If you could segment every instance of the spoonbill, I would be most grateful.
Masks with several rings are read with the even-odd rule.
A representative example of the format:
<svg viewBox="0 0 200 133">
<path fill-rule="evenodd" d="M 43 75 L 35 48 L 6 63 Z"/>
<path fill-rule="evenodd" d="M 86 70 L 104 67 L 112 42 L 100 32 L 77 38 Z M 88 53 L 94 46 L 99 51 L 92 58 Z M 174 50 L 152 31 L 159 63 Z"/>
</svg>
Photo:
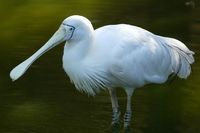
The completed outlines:
<svg viewBox="0 0 200 133">
<path fill-rule="evenodd" d="M 64 41 L 66 41 L 64 48 L 63 63 L 63 68 L 78 91 L 84 92 L 90 95 L 94 95 L 103 89 L 107 89 L 111 97 L 112 108 L 113 110 L 112 121 L 112 125 L 119 125 L 120 121 L 120 112 L 116 92 L 116 87 L 120 87 L 124 89 L 127 95 L 127 102 L 126 111 L 124 115 L 124 128 L 125 130 L 129 128 L 132 114 L 131 105 L 131 98 L 135 89 L 150 83 L 155 83 L 160 84 L 166 82 L 170 74 L 177 74 L 178 77 L 186 79 L 191 73 L 191 65 L 194 61 L 193 56 L 194 52 L 189 50 L 182 42 L 172 38 L 159 36 L 139 27 L 127 24 L 107 25 L 94 30 L 94 29 L 90 21 L 85 17 L 77 15 L 73 15 L 65 19 L 62 23 L 59 28 L 49 40 L 40 49 L 27 59 L 13 69 L 10 73 L 10 77 L 14 81 L 24 74 L 25 72 L 35 60 L 50 49 Z"/>
</svg>

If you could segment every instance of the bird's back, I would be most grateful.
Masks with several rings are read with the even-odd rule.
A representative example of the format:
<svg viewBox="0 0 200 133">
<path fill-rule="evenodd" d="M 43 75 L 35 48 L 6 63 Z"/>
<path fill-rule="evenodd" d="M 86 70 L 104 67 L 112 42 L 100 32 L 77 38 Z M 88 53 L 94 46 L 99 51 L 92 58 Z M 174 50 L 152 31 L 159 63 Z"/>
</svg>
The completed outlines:
<svg viewBox="0 0 200 133">
<path fill-rule="evenodd" d="M 138 87 L 142 86 L 148 83 L 162 83 L 167 80 L 169 75 L 173 73 L 177 73 L 180 78 L 185 78 L 191 73 L 190 64 L 192 64 L 194 60 L 193 57 L 193 52 L 188 49 L 184 44 L 179 41 L 175 39 L 158 36 L 144 29 L 134 26 L 123 24 L 113 25 L 105 26 L 95 30 L 96 39 L 95 44 L 98 49 L 95 53 L 99 56 L 106 59 L 108 66 L 108 70 L 109 75 L 112 75 L 112 80 L 116 82 L 117 86 Z"/>
</svg>

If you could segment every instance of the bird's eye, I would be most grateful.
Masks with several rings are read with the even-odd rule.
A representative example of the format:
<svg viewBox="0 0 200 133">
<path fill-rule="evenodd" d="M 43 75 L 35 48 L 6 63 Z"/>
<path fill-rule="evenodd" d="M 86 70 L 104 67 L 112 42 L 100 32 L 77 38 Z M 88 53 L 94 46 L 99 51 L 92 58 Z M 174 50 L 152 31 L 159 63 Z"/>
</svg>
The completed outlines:
<svg viewBox="0 0 200 133">
<path fill-rule="evenodd" d="M 71 31 L 74 29 L 71 27 L 68 29 Z"/>
</svg>

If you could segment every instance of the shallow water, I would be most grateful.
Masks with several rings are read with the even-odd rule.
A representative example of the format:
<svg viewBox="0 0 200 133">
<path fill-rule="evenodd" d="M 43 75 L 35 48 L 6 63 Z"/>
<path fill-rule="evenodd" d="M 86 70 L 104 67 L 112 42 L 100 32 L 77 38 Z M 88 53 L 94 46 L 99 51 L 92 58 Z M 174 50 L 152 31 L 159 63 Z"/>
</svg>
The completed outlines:
<svg viewBox="0 0 200 133">
<path fill-rule="evenodd" d="M 187 80 L 183 80 L 176 78 L 162 85 L 148 85 L 135 91 L 133 98 L 133 110 L 134 118 L 131 124 L 132 130 L 136 133 L 196 133 L 200 132 L 200 88 L 200 75 L 200 16 L 199 14 L 200 10 L 198 0 L 194 8 L 185 6 L 185 0 L 180 0 L 176 1 L 170 0 L 166 1 L 150 0 L 128 0 L 124 1 L 114 0 L 107 1 L 107 0 L 96 1 L 88 0 L 59 0 L 55 1 L 51 0 L 24 0 L 12 1 L 0 0 L 0 13 L 1 17 L 0 26 L 0 41 L 1 39 L 0 58 L 1 62 L 0 67 L 0 133 L 105 133 L 110 132 L 111 112 L 111 105 L 109 95 L 107 91 L 103 91 L 94 98 L 78 92 L 70 82 L 62 68 L 62 63 L 63 43 L 44 55 L 34 63 L 24 76 L 14 83 L 9 78 L 9 71 L 15 66 L 31 55 L 46 42 L 59 26 L 63 19 L 73 14 L 80 14 L 89 18 L 92 22 L 95 28 L 108 24 L 123 23 L 127 23 L 139 26 L 158 34 L 176 38 L 184 42 L 191 50 L 195 51 L 195 58 L 196 62 L 192 66 L 192 74 Z M 122 89 L 118 89 L 118 94 L 122 112 L 124 112 L 126 99 L 125 94 Z"/>
</svg>

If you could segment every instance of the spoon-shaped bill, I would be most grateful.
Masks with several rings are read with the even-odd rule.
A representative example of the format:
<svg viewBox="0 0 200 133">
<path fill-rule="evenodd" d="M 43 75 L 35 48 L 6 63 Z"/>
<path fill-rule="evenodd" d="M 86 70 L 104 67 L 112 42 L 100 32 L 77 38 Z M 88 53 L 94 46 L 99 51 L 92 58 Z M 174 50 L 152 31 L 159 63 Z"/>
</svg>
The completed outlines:
<svg viewBox="0 0 200 133">
<path fill-rule="evenodd" d="M 48 41 L 47 41 L 45 45 L 40 48 L 40 49 L 27 59 L 23 62 L 17 66 L 13 69 L 12 70 L 10 73 L 10 77 L 12 80 L 13 81 L 17 80 L 19 78 L 23 75 L 33 62 L 46 52 L 57 45 L 65 40 L 66 31 L 65 30 L 63 27 L 60 27 Z"/>
</svg>

